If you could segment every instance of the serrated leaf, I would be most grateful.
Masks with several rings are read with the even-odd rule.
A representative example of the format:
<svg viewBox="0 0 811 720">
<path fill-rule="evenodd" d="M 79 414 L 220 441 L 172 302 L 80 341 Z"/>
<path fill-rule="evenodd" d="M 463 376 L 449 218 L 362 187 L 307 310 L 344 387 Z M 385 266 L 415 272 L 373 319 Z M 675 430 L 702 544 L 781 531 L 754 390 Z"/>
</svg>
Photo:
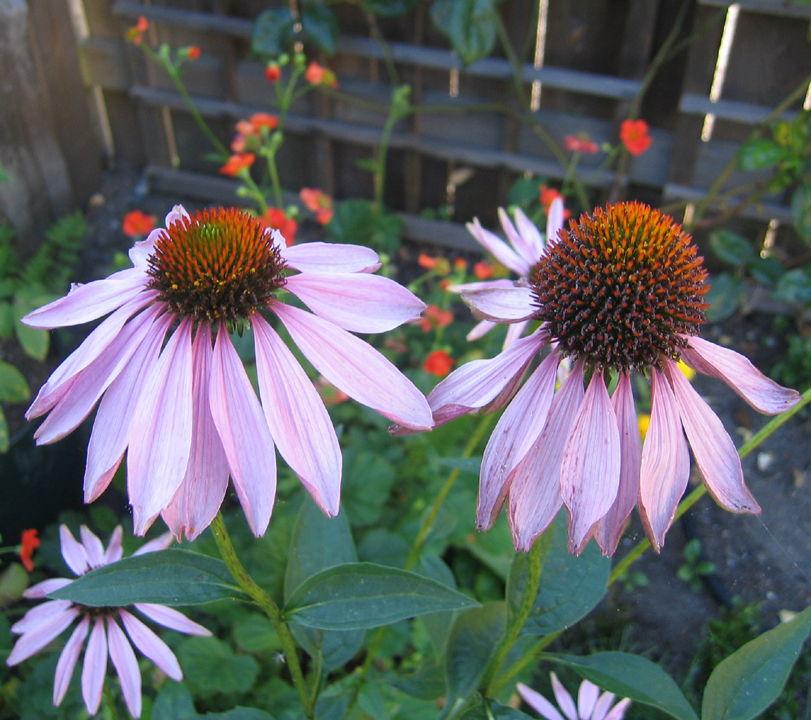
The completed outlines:
<svg viewBox="0 0 811 720">
<path fill-rule="evenodd" d="M 190 693 L 182 683 L 166 682 L 162 686 L 155 700 L 152 712 L 151 720 L 197 720 L 198 716 Z"/>
<path fill-rule="evenodd" d="M 256 19 L 253 27 L 251 45 L 253 52 L 273 56 L 277 56 L 286 51 L 292 43 L 295 36 L 294 28 L 295 22 L 293 15 L 288 8 L 277 8 L 262 12 Z"/>
<path fill-rule="evenodd" d="M 20 371 L 13 365 L 4 361 L 0 361 L 0 401 L 11 402 L 26 402 L 30 397 L 30 390 L 27 381 Z"/>
<path fill-rule="evenodd" d="M 724 262 L 737 267 L 742 266 L 751 261 L 755 256 L 754 250 L 750 242 L 739 234 L 729 230 L 720 230 L 710 233 L 710 246 L 715 256 Z"/>
<path fill-rule="evenodd" d="M 740 168 L 745 171 L 750 171 L 766 169 L 774 166 L 786 156 L 786 150 L 772 140 L 761 138 L 745 141 L 738 152 L 738 163 Z"/>
<path fill-rule="evenodd" d="M 795 229 L 800 236 L 807 242 L 811 243 L 811 184 L 805 183 L 796 188 L 793 194 L 791 203 L 792 219 Z"/>
<path fill-rule="evenodd" d="M 466 609 L 478 605 L 475 601 L 439 583 L 416 574 L 393 568 L 365 563 L 350 563 L 328 569 L 308 578 L 292 595 L 285 608 L 284 616 L 302 625 L 325 630 L 348 630 L 373 628 L 432 612 Z"/>
<path fill-rule="evenodd" d="M 50 345 L 50 335 L 49 331 L 41 329 L 29 327 L 17 321 L 14 326 L 17 339 L 27 355 L 41 362 L 47 358 Z"/>
<path fill-rule="evenodd" d="M 631 699 L 636 702 L 652 706 L 679 720 L 699 720 L 697 715 L 675 682 L 661 667 L 641 656 L 619 652 L 606 652 L 582 657 L 576 656 L 547 654 L 543 657 L 553 662 L 571 667 L 584 678 L 589 680 L 604 690 L 615 693 L 618 697 Z"/>
<path fill-rule="evenodd" d="M 751 720 L 758 716 L 778 698 L 805 641 L 811 631 L 811 606 L 788 622 L 777 626 L 749 642 L 718 665 L 711 675 L 705 688 L 702 706 L 702 720 Z"/>
<path fill-rule="evenodd" d="M 332 56 L 337 48 L 337 42 L 340 31 L 337 19 L 328 5 L 320 2 L 305 3 L 301 12 L 301 19 L 303 31 L 308 38 L 320 49 Z"/>
<path fill-rule="evenodd" d="M 215 637 L 192 637 L 183 641 L 178 650 L 179 659 L 183 668 L 185 679 L 191 686 L 196 695 L 208 696 L 218 693 L 224 694 L 245 692 L 251 689 L 259 673 L 259 663 L 250 655 L 237 655 L 228 644 Z"/>
<path fill-rule="evenodd" d="M 806 304 L 811 301 L 811 276 L 807 268 L 797 268 L 786 273 L 778 280 L 775 290 L 775 297 L 790 303 Z"/>
<path fill-rule="evenodd" d="M 127 558 L 91 571 L 49 595 L 49 599 L 65 599 L 90 607 L 124 606 L 136 603 L 153 603 L 175 606 L 193 605 L 229 598 L 244 599 L 223 561 L 214 558 L 182 550 L 170 549 Z"/>
<path fill-rule="evenodd" d="M 496 7 L 498 0 L 435 0 L 431 10 L 431 18 L 436 28 L 448 37 L 453 48 L 459 55 L 463 63 L 467 65 L 488 55 L 494 47 L 497 35 Z"/>
<path fill-rule="evenodd" d="M 737 311 L 740 306 L 744 291 L 744 282 L 739 278 L 726 273 L 720 273 L 712 278 L 711 287 L 704 300 L 710 304 L 705 312 L 706 318 L 711 321 L 718 321 L 729 317 Z"/>
</svg>

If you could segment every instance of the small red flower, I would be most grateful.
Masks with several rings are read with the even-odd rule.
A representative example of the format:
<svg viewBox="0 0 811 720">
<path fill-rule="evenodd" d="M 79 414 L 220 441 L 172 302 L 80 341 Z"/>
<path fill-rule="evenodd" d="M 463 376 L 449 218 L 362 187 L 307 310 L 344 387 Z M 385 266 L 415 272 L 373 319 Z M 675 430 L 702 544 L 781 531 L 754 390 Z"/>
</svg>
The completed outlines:
<svg viewBox="0 0 811 720">
<path fill-rule="evenodd" d="M 262 128 L 266 128 L 270 131 L 274 130 L 279 126 L 278 116 L 265 113 L 258 113 L 251 116 L 250 123 L 252 128 L 255 133 L 261 133 Z"/>
<path fill-rule="evenodd" d="M 266 67 L 264 72 L 266 78 L 269 82 L 274 83 L 278 81 L 281 77 L 282 72 L 279 66 L 274 62 L 270 62 Z"/>
<path fill-rule="evenodd" d="M 540 186 L 539 203 L 546 209 L 547 213 L 553 201 L 559 197 L 562 201 L 564 196 L 556 189 L 542 185 Z M 568 209 L 564 209 L 564 219 L 568 219 L 571 215 L 571 213 Z"/>
<path fill-rule="evenodd" d="M 190 46 L 186 51 L 187 57 L 191 60 L 196 60 L 200 57 L 201 53 L 201 49 L 197 46 Z"/>
<path fill-rule="evenodd" d="M 330 222 L 333 216 L 333 201 L 331 197 L 319 189 L 302 188 L 300 192 L 300 197 L 302 201 L 310 211 L 316 213 L 316 219 L 320 224 L 325 225 Z"/>
<path fill-rule="evenodd" d="M 585 154 L 596 154 L 599 149 L 598 145 L 587 137 L 579 136 L 566 136 L 564 140 L 564 148 L 569 151 L 582 153 Z"/>
<path fill-rule="evenodd" d="M 20 558 L 22 563 L 28 572 L 32 572 L 34 568 L 32 557 L 34 550 L 40 546 L 41 542 L 38 536 L 38 529 L 27 529 L 22 531 L 20 551 Z"/>
<path fill-rule="evenodd" d="M 255 156 L 253 153 L 233 154 L 219 170 L 221 174 L 227 175 L 233 177 L 240 173 L 243 169 L 251 167 L 255 160 Z"/>
<path fill-rule="evenodd" d="M 641 154 L 648 150 L 651 144 L 652 140 L 651 136 L 647 134 L 649 127 L 645 120 L 632 120 L 628 119 L 621 122 L 620 133 L 620 139 L 629 153 L 636 156 Z"/>
<path fill-rule="evenodd" d="M 467 267 L 467 261 L 462 258 L 455 258 L 453 262 L 453 266 L 455 271 L 460 272 L 464 272 Z"/>
<path fill-rule="evenodd" d="M 438 377 L 444 377 L 449 373 L 456 361 L 444 350 L 431 351 L 427 357 L 423 366 L 425 371 Z"/>
<path fill-rule="evenodd" d="M 334 72 L 324 67 L 313 61 L 308 67 L 304 75 L 306 81 L 314 85 L 324 85 L 333 88 L 338 88 L 338 83 Z"/>
<path fill-rule="evenodd" d="M 424 332 L 429 332 L 437 328 L 447 327 L 453 320 L 453 313 L 448 310 L 442 310 L 438 305 L 430 305 L 424 312 L 422 317 L 417 322 Z"/>
<path fill-rule="evenodd" d="M 279 230 L 285 240 L 287 247 L 293 245 L 297 229 L 297 222 L 293 219 L 288 217 L 282 209 L 276 208 L 268 208 L 265 212 L 261 219 L 267 227 Z"/>
<path fill-rule="evenodd" d="M 424 253 L 420 253 L 418 260 L 418 264 L 422 267 L 428 270 L 432 270 L 436 267 L 438 260 L 437 258 L 428 255 Z"/>
<path fill-rule="evenodd" d="M 154 216 L 148 215 L 139 210 L 133 210 L 125 215 L 122 225 L 123 232 L 129 237 L 142 236 L 148 235 L 155 227 L 156 219 Z"/>
<path fill-rule="evenodd" d="M 136 45 L 141 44 L 143 34 L 148 29 L 149 25 L 147 18 L 143 16 L 139 16 L 138 20 L 136 25 L 128 29 L 126 35 L 126 39 Z"/>
<path fill-rule="evenodd" d="M 485 261 L 480 261 L 475 264 L 473 269 L 476 277 L 480 280 L 486 280 L 493 276 L 494 272 L 493 268 L 490 264 Z"/>
</svg>

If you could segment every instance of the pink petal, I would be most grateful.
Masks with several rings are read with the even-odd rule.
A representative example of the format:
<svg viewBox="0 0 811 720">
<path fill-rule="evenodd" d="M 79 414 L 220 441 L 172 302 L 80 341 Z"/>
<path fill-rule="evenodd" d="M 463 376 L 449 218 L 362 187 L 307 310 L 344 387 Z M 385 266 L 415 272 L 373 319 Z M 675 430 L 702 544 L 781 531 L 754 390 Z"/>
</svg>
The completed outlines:
<svg viewBox="0 0 811 720">
<path fill-rule="evenodd" d="M 123 696 L 130 714 L 136 718 L 140 717 L 142 707 L 141 688 L 141 674 L 135 654 L 126 636 L 112 617 L 108 617 L 107 625 L 109 654 L 118 675 Z"/>
<path fill-rule="evenodd" d="M 481 338 L 492 329 L 497 326 L 497 323 L 485 320 L 482 320 L 474 326 L 474 327 L 466 336 L 467 341 L 473 341 Z"/>
<path fill-rule="evenodd" d="M 26 315 L 21 321 L 28 326 L 43 329 L 50 329 L 81 324 L 94 320 L 105 315 L 127 303 L 144 290 L 150 278 L 142 269 L 132 268 L 113 274 L 107 278 L 82 285 L 73 285 L 68 295 L 50 303 Z"/>
<path fill-rule="evenodd" d="M 493 288 L 498 288 L 507 289 L 516 287 L 516 282 L 508 279 L 496 279 L 498 280 L 479 281 L 450 285 L 445 290 L 456 293 L 469 292 Z"/>
<path fill-rule="evenodd" d="M 147 626 L 128 612 L 122 609 L 119 613 L 125 628 L 133 643 L 143 655 L 151 660 L 169 677 L 176 681 L 180 681 L 184 678 L 176 657 L 167 645 Z"/>
<path fill-rule="evenodd" d="M 745 357 L 736 352 L 697 337 L 687 337 L 688 347 L 683 350 L 684 359 L 696 370 L 702 373 L 716 377 L 724 382 L 753 407 L 763 413 L 770 414 L 779 414 L 799 402 L 800 396 L 797 391 L 783 387 L 766 377 Z"/>
<path fill-rule="evenodd" d="M 314 314 L 348 331 L 366 333 L 385 332 L 417 318 L 427 306 L 403 286 L 386 277 L 362 273 L 334 273 L 305 273 L 289 277 L 284 288 L 301 299 Z"/>
<path fill-rule="evenodd" d="M 560 682 L 553 671 L 550 675 L 553 689 L 558 705 L 568 720 L 578 720 L 577 715 L 577 711 L 573 699 Z"/>
<path fill-rule="evenodd" d="M 176 538 L 180 539 L 184 532 L 189 540 L 194 540 L 211 522 L 221 506 L 228 486 L 229 470 L 228 461 L 211 414 L 209 394 L 212 357 L 211 334 L 209 324 L 200 324 L 192 347 L 193 363 L 192 437 L 189 461 L 182 482 L 174 497 L 162 513 L 162 517 Z"/>
<path fill-rule="evenodd" d="M 63 558 L 70 569 L 78 576 L 84 574 L 88 569 L 88 560 L 86 551 L 83 545 L 76 540 L 66 525 L 62 524 L 59 529 L 60 533 L 61 551 Z"/>
<path fill-rule="evenodd" d="M 489 530 L 500 511 L 510 487 L 507 478 L 518 463 L 537 439 L 544 428 L 554 392 L 557 366 L 561 357 L 557 353 L 551 353 L 532 374 L 507 407 L 492 433 L 484 452 L 481 465 L 477 519 L 478 530 Z"/>
<path fill-rule="evenodd" d="M 435 421 L 439 425 L 471 412 L 484 408 L 498 398 L 504 389 L 512 386 L 522 375 L 529 363 L 546 341 L 545 336 L 537 332 L 532 335 L 517 341 L 494 358 L 485 360 L 475 360 L 467 363 L 453 372 L 433 389 L 427 398 L 433 412 Z"/>
<path fill-rule="evenodd" d="M 204 627 L 190 620 L 184 615 L 178 611 L 168 607 L 160 605 L 145 603 L 135 603 L 134 607 L 156 623 L 173 630 L 187 634 L 207 637 L 213 635 L 210 631 Z"/>
<path fill-rule="evenodd" d="M 519 322 L 508 324 L 503 347 L 504 350 L 521 337 L 529 322 L 530 321 L 519 321 Z"/>
<path fill-rule="evenodd" d="M 90 622 L 88 617 L 84 617 L 80 622 L 65 645 L 60 655 L 56 668 L 54 680 L 53 699 L 53 704 L 58 707 L 64 698 L 67 691 L 84 642 L 87 636 Z"/>
<path fill-rule="evenodd" d="M 642 446 L 629 374 L 622 373 L 619 377 L 617 387 L 612 397 L 612 403 L 616 415 L 620 438 L 621 462 L 619 488 L 616 499 L 609 510 L 599 522 L 594 536 L 604 555 L 611 556 L 616 551 L 621 534 L 633 508 L 636 504 L 638 497 Z"/>
<path fill-rule="evenodd" d="M 666 360 L 665 370 L 673 388 L 683 427 L 699 469 L 710 493 L 717 502 L 732 512 L 747 512 L 759 514 L 760 507 L 745 485 L 739 454 L 732 440 L 718 417 L 694 389 L 675 363 Z"/>
<path fill-rule="evenodd" d="M 541 714 L 546 720 L 565 720 L 559 712 L 548 700 L 538 693 L 525 685 L 521 683 L 517 683 L 516 688 L 525 702 L 537 712 Z"/>
<path fill-rule="evenodd" d="M 284 324 L 297 346 L 314 367 L 331 383 L 351 397 L 397 423 L 420 430 L 428 429 L 433 426 L 430 408 L 423 395 L 399 370 L 376 350 L 362 340 L 316 316 L 291 306 L 274 303 L 270 306 Z"/>
<path fill-rule="evenodd" d="M 262 535 L 267 528 L 275 499 L 276 485 L 276 461 L 273 440 L 258 399 L 224 326 L 220 325 L 217 335 L 211 373 L 210 400 L 212 416 L 224 448 L 233 481 L 250 527 L 256 536 Z"/>
<path fill-rule="evenodd" d="M 546 241 L 547 244 L 558 236 L 559 231 L 563 228 L 565 219 L 564 216 L 564 205 L 561 198 L 555 198 L 548 209 L 547 214 Z"/>
<path fill-rule="evenodd" d="M 348 244 L 336 244 L 317 242 L 309 242 L 281 248 L 282 254 L 288 266 L 303 273 L 315 272 L 333 273 L 372 273 L 380 267 L 379 259 L 376 253 L 369 248 L 363 246 Z"/>
<path fill-rule="evenodd" d="M 275 331 L 257 315 L 252 324 L 254 329 L 258 380 L 266 420 L 280 453 L 297 474 L 324 512 L 334 517 L 339 512 L 341 477 L 341 452 L 333 426 L 325 407 L 313 385 L 293 355 Z"/>
<path fill-rule="evenodd" d="M 88 563 L 91 569 L 99 567 L 104 564 L 104 547 L 100 539 L 83 524 L 80 528 L 81 538 L 87 554 L 88 559 Z"/>
<path fill-rule="evenodd" d="M 133 552 L 132 556 L 137 556 L 164 550 L 169 548 L 174 540 L 174 538 L 171 532 L 167 532 L 146 543 Z"/>
<path fill-rule="evenodd" d="M 48 623 L 55 618 L 60 616 L 73 604 L 68 600 L 51 600 L 28 610 L 23 617 L 12 625 L 10 631 L 16 634 L 23 634 L 39 626 Z"/>
<path fill-rule="evenodd" d="M 582 364 L 578 364 L 561 385 L 553 400 L 544 430 L 513 471 L 513 477 L 507 480 L 511 483 L 509 503 L 509 518 L 516 549 L 527 551 L 535 540 L 549 525 L 554 519 L 563 502 L 560 486 L 560 473 L 564 452 L 573 428 L 584 396 Z"/>
<path fill-rule="evenodd" d="M 466 228 L 481 245 L 488 251 L 502 264 L 515 272 L 520 276 L 524 276 L 528 275 L 530 266 L 526 261 L 503 241 L 491 232 L 483 228 L 479 222 L 478 218 L 474 218 L 473 223 L 467 223 Z"/>
<path fill-rule="evenodd" d="M 149 334 L 117 378 L 111 384 L 102 398 L 95 419 L 88 447 L 86 468 L 84 478 L 84 500 L 88 503 L 98 498 L 110 483 L 122 459 L 130 439 L 130 432 L 137 403 L 157 361 L 164 337 L 174 317 L 166 314 L 156 320 Z"/>
<path fill-rule="evenodd" d="M 132 423 L 127 461 L 129 498 L 133 511 L 134 534 L 143 535 L 159 513 L 169 504 L 184 476 L 190 453 L 192 425 L 192 383 L 191 320 L 184 319 L 168 341 L 152 371 L 139 398 Z"/>
<path fill-rule="evenodd" d="M 84 658 L 82 673 L 82 695 L 89 714 L 94 715 L 99 709 L 106 670 L 108 651 L 103 617 L 98 617 L 90 634 Z"/>
<path fill-rule="evenodd" d="M 616 498 L 619 485 L 621 460 L 620 439 L 616 416 L 607 391 L 602 373 L 595 370 L 584 397 L 561 464 L 561 494 L 569 514 L 569 551 L 576 555 L 581 553 L 592 533 L 594 526 L 610 509 Z"/>
<path fill-rule="evenodd" d="M 592 715 L 591 720 L 605 720 L 606 716 L 612 705 L 615 695 L 609 692 L 603 692 L 600 696 L 597 702 Z"/>
<path fill-rule="evenodd" d="M 45 598 L 48 594 L 68 585 L 74 581 L 72 579 L 60 578 L 53 578 L 38 583 L 26 589 L 23 593 L 23 597 L 30 599 L 34 599 Z"/>
<path fill-rule="evenodd" d="M 509 289 L 491 288 L 470 292 L 462 292 L 462 299 L 470 308 L 475 317 L 499 323 L 511 323 L 530 319 L 535 315 L 536 309 L 533 305 L 533 295 L 529 287 L 514 287 Z"/>
<path fill-rule="evenodd" d="M 592 714 L 594 710 L 600 693 L 600 689 L 588 680 L 583 680 L 578 691 L 578 698 L 577 707 L 580 720 L 592 720 Z"/>
<path fill-rule="evenodd" d="M 527 262 L 530 269 L 539 260 L 545 249 L 545 242 L 541 234 L 535 224 L 529 220 L 521 209 L 517 207 L 514 214 L 516 226 L 520 237 L 522 241 L 522 246 L 513 244 Z M 528 276 L 528 272 L 523 275 Z"/>
<path fill-rule="evenodd" d="M 624 718 L 625 712 L 632 701 L 629 699 L 623 699 L 616 705 L 606 717 L 605 720 L 621 720 Z"/>
<path fill-rule="evenodd" d="M 111 536 L 106 552 L 105 552 L 102 564 L 108 564 L 116 562 L 121 559 L 123 554 L 122 545 L 123 529 L 121 525 L 118 525 L 114 530 Z"/>
<path fill-rule="evenodd" d="M 80 613 L 77 607 L 69 607 L 60 613 L 45 620 L 19 637 L 14 647 L 6 660 L 7 666 L 13 666 L 30 657 L 46 646 L 67 628 Z"/>
<path fill-rule="evenodd" d="M 666 533 L 673 521 L 676 509 L 688 482 L 690 465 L 687 444 L 683 433 L 677 404 L 669 384 L 659 371 L 651 369 L 651 385 L 652 405 L 651 418 L 642 451 L 639 503 L 639 512 L 648 537 L 654 549 L 660 551 Z"/>
</svg>

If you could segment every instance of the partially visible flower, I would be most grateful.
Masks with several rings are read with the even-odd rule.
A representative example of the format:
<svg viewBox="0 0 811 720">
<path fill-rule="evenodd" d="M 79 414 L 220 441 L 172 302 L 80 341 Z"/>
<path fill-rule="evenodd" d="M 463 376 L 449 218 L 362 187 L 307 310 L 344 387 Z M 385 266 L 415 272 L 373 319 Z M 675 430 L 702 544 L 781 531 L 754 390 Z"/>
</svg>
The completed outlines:
<svg viewBox="0 0 811 720">
<path fill-rule="evenodd" d="M 333 88 L 338 88 L 338 83 L 334 72 L 324 67 L 313 61 L 308 67 L 304 75 L 306 81 L 314 85 L 324 85 Z"/>
<path fill-rule="evenodd" d="M 300 198 L 307 208 L 312 212 L 316 213 L 316 219 L 320 224 L 325 225 L 329 223 L 333 216 L 333 201 L 331 197 L 319 189 L 302 188 L 300 192 Z"/>
<path fill-rule="evenodd" d="M 243 170 L 252 166 L 255 161 L 255 155 L 252 153 L 245 153 L 232 155 L 225 164 L 220 169 L 220 173 L 233 177 L 237 175 Z"/>
<path fill-rule="evenodd" d="M 101 280 L 74 286 L 68 295 L 27 315 L 23 320 L 28 326 L 49 329 L 81 324 L 107 316 L 50 377 L 27 412 L 28 419 L 49 413 L 35 434 L 39 444 L 54 442 L 71 432 L 99 405 L 88 448 L 84 485 L 85 501 L 92 502 L 106 489 L 126 453 L 128 485 L 135 534 L 142 535 L 160 513 L 176 537 L 196 538 L 216 516 L 231 477 L 252 532 L 264 534 L 276 499 L 276 448 L 326 514 L 333 516 L 339 511 L 342 457 L 334 427 L 309 378 L 285 342 L 265 317 L 276 318 L 315 369 L 349 396 L 400 424 L 425 429 L 432 427 L 431 411 L 419 390 L 379 352 L 351 333 L 383 333 L 417 318 L 426 305 L 395 281 L 373 274 L 381 266 L 376 252 L 362 246 L 314 242 L 287 247 L 279 231 L 267 229 L 258 218 L 233 208 L 208 209 L 191 215 L 178 205 L 166 217 L 166 228 L 157 229 L 129 251 L 134 267 Z M 231 333 L 249 327 L 253 330 L 260 402 L 231 341 Z M 283 302 L 291 292 L 313 312 Z"/>
<path fill-rule="evenodd" d="M 539 204 L 543 206 L 548 216 L 553 202 L 559 199 L 562 203 L 564 199 L 561 193 L 555 188 L 541 184 L 539 190 Z M 571 216 L 571 212 L 567 209 L 563 209 L 563 221 L 567 220 Z"/>
<path fill-rule="evenodd" d="M 632 155 L 639 155 L 647 151 L 651 144 L 652 139 L 648 132 L 649 127 L 646 121 L 642 120 L 634 120 L 626 119 L 621 123 L 620 130 L 620 139 L 629 153 Z"/>
<path fill-rule="evenodd" d="M 425 253 L 421 253 L 418 257 L 418 264 L 425 269 L 432 270 L 436 268 L 438 262 L 438 258 L 428 255 Z"/>
<path fill-rule="evenodd" d="M 99 709 L 106 674 L 108 652 L 117 673 L 128 710 L 134 718 L 140 717 L 142 707 L 141 690 L 141 675 L 133 645 L 173 680 L 182 681 L 183 675 L 174 653 L 153 631 L 128 610 L 121 607 L 89 607 L 66 600 L 50 600 L 28 611 L 10 630 L 20 636 L 6 661 L 6 665 L 13 666 L 33 656 L 61 634 L 79 617 L 79 623 L 62 650 L 56 667 L 52 704 L 60 705 L 67 691 L 86 637 L 90 636 L 84 655 L 82 675 L 82 694 L 88 713 L 93 716 Z M 77 541 L 65 525 L 60 525 L 62 556 L 74 575 L 80 576 L 93 569 L 116 562 L 122 558 L 122 529 L 119 525 L 114 531 L 106 551 L 100 539 L 85 526 L 81 526 L 81 543 Z M 210 631 L 187 618 L 179 612 L 161 605 L 136 603 L 133 608 L 158 624 L 186 634 L 210 636 Z M 42 599 L 52 592 L 71 584 L 75 580 L 64 578 L 55 578 L 43 581 L 25 590 L 22 596 L 33 599 Z M 138 555 L 165 549 L 173 540 L 170 532 L 140 547 L 134 554 Z M 123 624 L 126 635 L 118 624 L 117 619 Z"/>
<path fill-rule="evenodd" d="M 41 543 L 40 539 L 37 537 L 38 533 L 38 529 L 26 529 L 22 531 L 20 550 L 19 554 L 21 561 L 25 568 L 29 573 L 33 571 L 34 565 L 32 558 L 35 549 L 39 547 Z"/>
<path fill-rule="evenodd" d="M 279 230 L 288 247 L 294 244 L 296 234 L 298 225 L 295 219 L 287 217 L 284 210 L 277 208 L 268 208 L 263 215 L 261 219 L 268 228 Z"/>
<path fill-rule="evenodd" d="M 467 268 L 467 262 L 464 258 L 456 257 L 453 262 L 453 267 L 456 272 L 464 272 Z"/>
<path fill-rule="evenodd" d="M 274 62 L 270 62 L 266 67 L 264 73 L 266 78 L 269 82 L 274 83 L 278 81 L 281 77 L 282 73 L 281 69 L 278 64 Z"/>
<path fill-rule="evenodd" d="M 438 377 L 445 377 L 450 371 L 455 363 L 455 360 L 444 350 L 435 350 L 428 355 L 424 363 L 423 368 L 425 371 Z"/>
<path fill-rule="evenodd" d="M 453 313 L 448 310 L 442 310 L 438 305 L 430 305 L 424 312 L 418 323 L 424 332 L 429 332 L 437 328 L 444 328 L 451 324 L 453 320 Z"/>
<path fill-rule="evenodd" d="M 123 232 L 129 237 L 134 237 L 138 236 L 145 237 L 154 229 L 156 220 L 154 216 L 147 215 L 140 210 L 133 210 L 125 215 L 122 225 Z"/>
<path fill-rule="evenodd" d="M 263 128 L 267 129 L 269 131 L 275 130 L 278 126 L 279 123 L 278 116 L 265 113 L 258 113 L 251 116 L 250 123 L 255 133 L 260 133 Z"/>
<path fill-rule="evenodd" d="M 192 45 L 179 51 L 186 57 L 192 61 L 196 60 L 200 57 L 201 53 L 201 49 L 197 46 Z"/>
<path fill-rule="evenodd" d="M 473 269 L 476 277 L 480 280 L 487 280 L 493 276 L 494 270 L 491 264 L 485 261 L 476 262 Z"/>
<path fill-rule="evenodd" d="M 136 45 L 141 45 L 143 33 L 148 29 L 149 25 L 147 18 L 143 16 L 139 16 L 138 20 L 136 25 L 129 28 L 126 33 L 126 39 Z"/>
<path fill-rule="evenodd" d="M 570 136 L 565 136 L 564 143 L 564 149 L 583 154 L 596 154 L 599 150 L 599 146 L 587 136 Z"/>
<path fill-rule="evenodd" d="M 609 692 L 600 693 L 600 688 L 587 680 L 581 681 L 576 706 L 572 697 L 560 682 L 553 671 L 550 675 L 556 700 L 560 711 L 540 694 L 525 685 L 518 683 L 517 688 L 524 701 L 547 720 L 571 720 L 622 720 L 632 700 L 625 698 L 612 707 L 615 695 Z"/>
</svg>

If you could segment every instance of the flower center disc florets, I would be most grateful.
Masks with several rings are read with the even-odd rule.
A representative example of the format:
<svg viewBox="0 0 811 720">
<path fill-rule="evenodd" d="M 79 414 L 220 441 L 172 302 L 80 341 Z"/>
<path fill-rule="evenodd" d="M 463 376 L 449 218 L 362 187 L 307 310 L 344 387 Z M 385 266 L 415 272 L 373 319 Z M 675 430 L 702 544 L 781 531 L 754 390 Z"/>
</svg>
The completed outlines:
<svg viewBox="0 0 811 720">
<path fill-rule="evenodd" d="M 256 310 L 267 305 L 275 292 L 285 284 L 283 273 L 285 263 L 265 227 L 258 219 L 238 210 L 221 208 L 200 211 L 189 217 L 185 216 L 168 226 L 156 242 L 148 273 L 153 277 L 148 287 L 159 291 L 161 300 L 177 315 L 212 322 L 220 320 L 231 321 L 247 318 Z"/>
<path fill-rule="evenodd" d="M 558 342 L 562 353 L 599 370 L 611 368 L 626 372 L 633 368 L 642 371 L 651 366 L 662 368 L 664 357 L 678 360 L 685 342 L 683 335 L 697 335 L 707 304 L 702 299 L 710 287 L 705 285 L 706 273 L 690 236 L 669 217 L 637 201 L 595 209 L 593 215 L 583 215 L 549 245 L 546 253 L 532 269 L 530 280 L 539 320 L 545 322 L 551 338 Z"/>
</svg>

